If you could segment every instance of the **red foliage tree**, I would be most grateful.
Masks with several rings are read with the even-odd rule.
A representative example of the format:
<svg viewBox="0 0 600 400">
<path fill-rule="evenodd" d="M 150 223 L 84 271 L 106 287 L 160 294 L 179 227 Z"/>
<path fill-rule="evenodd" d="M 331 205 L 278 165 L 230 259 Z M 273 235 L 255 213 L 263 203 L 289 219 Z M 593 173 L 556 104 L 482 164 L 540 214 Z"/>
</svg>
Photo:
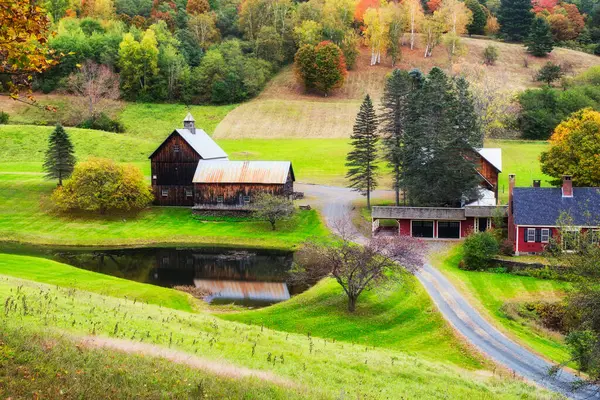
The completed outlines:
<svg viewBox="0 0 600 400">
<path fill-rule="evenodd" d="M 558 0 L 533 0 L 532 3 L 533 8 L 533 12 L 537 14 L 538 13 L 545 11 L 551 12 L 558 3 Z"/>
<path fill-rule="evenodd" d="M 341 87 L 344 83 L 347 73 L 346 64 L 342 50 L 336 45 L 329 41 L 324 41 L 315 46 L 308 44 L 301 47 L 296 54 L 295 59 L 295 72 L 297 77 L 302 83 L 307 90 L 316 89 L 326 94 L 332 89 Z"/>
<path fill-rule="evenodd" d="M 441 0 L 431 0 L 427 2 L 427 6 L 431 13 L 435 12 L 440 6 L 441 4 Z"/>
<path fill-rule="evenodd" d="M 359 0 L 359 1 L 356 6 L 355 10 L 354 17 L 356 21 L 363 22 L 364 14 L 369 8 L 379 8 L 380 6 L 380 0 Z"/>
<path fill-rule="evenodd" d="M 195 14 L 201 14 L 209 11 L 210 9 L 210 5 L 208 1 L 209 0 L 188 0 L 187 6 L 186 7 L 186 11 L 190 14 L 194 15 Z"/>
</svg>

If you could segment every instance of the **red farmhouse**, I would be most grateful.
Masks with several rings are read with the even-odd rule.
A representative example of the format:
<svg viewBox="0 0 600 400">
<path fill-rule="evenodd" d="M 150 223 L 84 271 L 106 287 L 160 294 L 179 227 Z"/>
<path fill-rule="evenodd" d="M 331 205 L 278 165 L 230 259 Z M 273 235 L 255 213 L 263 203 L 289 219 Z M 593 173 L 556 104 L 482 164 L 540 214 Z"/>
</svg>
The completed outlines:
<svg viewBox="0 0 600 400">
<path fill-rule="evenodd" d="M 569 237 L 577 238 L 582 232 L 590 230 L 600 231 L 600 188 L 580 187 L 572 187 L 571 175 L 564 175 L 562 188 L 541 188 L 538 181 L 534 181 L 533 187 L 515 187 L 515 175 L 509 175 L 509 195 L 508 228 L 509 239 L 514 243 L 515 254 L 542 253 L 552 237 L 559 237 L 559 221 L 563 215 L 569 219 L 568 228 L 573 231 Z M 568 251 L 571 244 L 564 241 L 563 245 Z"/>
</svg>

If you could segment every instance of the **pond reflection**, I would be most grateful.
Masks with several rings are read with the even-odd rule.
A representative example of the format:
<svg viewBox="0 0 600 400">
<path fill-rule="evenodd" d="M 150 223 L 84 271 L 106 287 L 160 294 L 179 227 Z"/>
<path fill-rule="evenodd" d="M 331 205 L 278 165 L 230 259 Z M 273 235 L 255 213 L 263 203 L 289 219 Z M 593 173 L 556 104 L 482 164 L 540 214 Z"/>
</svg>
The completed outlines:
<svg viewBox="0 0 600 400">
<path fill-rule="evenodd" d="M 286 300 L 306 288 L 292 286 L 287 282 L 293 259 L 293 253 L 265 250 L 248 249 L 244 250 L 231 250 L 215 248 L 149 248 L 127 249 L 67 249 L 33 248 L 11 245 L 10 248 L 0 248 L 5 252 L 42 256 L 80 268 L 126 279 L 166 287 L 174 287 L 179 286 L 194 287 L 207 294 L 204 300 L 217 303 L 233 303 L 243 305 L 262 306 Z"/>
</svg>

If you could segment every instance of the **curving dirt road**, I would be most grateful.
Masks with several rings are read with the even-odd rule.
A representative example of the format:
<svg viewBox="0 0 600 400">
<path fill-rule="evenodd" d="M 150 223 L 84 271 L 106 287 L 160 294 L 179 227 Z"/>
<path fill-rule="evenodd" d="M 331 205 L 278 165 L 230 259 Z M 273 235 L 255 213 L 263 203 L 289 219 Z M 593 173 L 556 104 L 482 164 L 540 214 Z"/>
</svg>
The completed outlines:
<svg viewBox="0 0 600 400">
<path fill-rule="evenodd" d="M 485 319 L 481 315 L 457 290 L 447 278 L 431 265 L 427 264 L 415 274 L 427 291 L 446 320 L 473 345 L 483 353 L 496 362 L 513 371 L 518 375 L 548 389 L 562 394 L 573 399 L 600 399 L 600 392 L 595 388 L 589 388 L 573 391 L 573 384 L 577 382 L 578 378 L 570 372 L 562 370 L 555 376 L 551 377 L 548 373 L 552 365 L 540 357 L 508 338 Z M 305 193 L 308 203 L 320 209 L 327 223 L 331 228 L 337 220 L 350 218 L 352 203 L 361 196 L 357 193 L 345 188 L 297 184 L 297 189 Z M 368 239 L 356 232 L 358 243 Z"/>
</svg>

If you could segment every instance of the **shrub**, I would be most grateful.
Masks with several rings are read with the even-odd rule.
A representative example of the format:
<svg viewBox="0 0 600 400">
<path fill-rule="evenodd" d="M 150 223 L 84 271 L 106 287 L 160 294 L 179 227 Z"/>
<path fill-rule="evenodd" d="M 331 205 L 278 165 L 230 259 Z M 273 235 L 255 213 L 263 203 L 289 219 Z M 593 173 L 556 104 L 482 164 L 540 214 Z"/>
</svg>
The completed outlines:
<svg viewBox="0 0 600 400">
<path fill-rule="evenodd" d="M 499 56 L 498 49 L 496 46 L 492 45 L 488 45 L 484 50 L 483 57 L 484 55 L 484 64 L 489 65 L 494 65 L 497 60 Z"/>
<path fill-rule="evenodd" d="M 52 200 L 59 209 L 65 211 L 77 210 L 82 211 L 96 211 L 103 215 L 112 210 L 125 211 L 138 210 L 144 208 L 154 199 L 150 187 L 146 184 L 145 179 L 140 169 L 132 165 L 124 165 L 118 164 L 111 160 L 98 158 L 93 158 L 85 162 L 77 164 L 71 177 L 64 185 L 57 188 L 52 195 Z"/>
<path fill-rule="evenodd" d="M 566 344 L 567 344 L 574 359 L 578 364 L 580 369 L 585 372 L 588 371 L 593 361 L 595 344 L 598 339 L 597 335 L 592 330 L 584 330 L 580 331 L 574 331 L 568 334 L 565 340 Z"/>
<path fill-rule="evenodd" d="M 296 54 L 295 59 L 295 71 L 298 78 L 307 90 L 316 89 L 327 95 L 332 89 L 341 87 L 344 83 L 347 74 L 345 60 L 342 50 L 330 41 L 323 41 L 316 46 L 308 45 L 308 44 L 301 47 Z"/>
<path fill-rule="evenodd" d="M 493 264 L 491 258 L 497 254 L 499 249 L 498 243 L 492 234 L 488 232 L 482 232 L 469 235 L 463 244 L 464 253 L 463 257 L 464 265 L 464 269 L 469 270 L 477 270 L 490 268 Z"/>
<path fill-rule="evenodd" d="M 9 120 L 9 114 L 5 112 L 1 111 L 0 112 L 0 125 L 3 124 L 8 124 Z"/>
<path fill-rule="evenodd" d="M 551 62 L 547 62 L 538 72 L 536 76 L 536 81 L 544 82 L 551 86 L 552 82 L 560 79 L 563 77 L 564 73 L 560 65 L 555 64 Z"/>
<path fill-rule="evenodd" d="M 99 115 L 95 116 L 84 121 L 78 125 L 79 128 L 101 130 L 109 132 L 121 133 L 125 132 L 125 128 L 123 124 L 119 121 L 112 119 L 104 113 L 100 113 Z"/>
<path fill-rule="evenodd" d="M 499 253 L 506 256 L 512 256 L 514 251 L 514 246 L 512 241 L 508 239 L 505 239 L 500 242 L 499 247 Z"/>
</svg>

